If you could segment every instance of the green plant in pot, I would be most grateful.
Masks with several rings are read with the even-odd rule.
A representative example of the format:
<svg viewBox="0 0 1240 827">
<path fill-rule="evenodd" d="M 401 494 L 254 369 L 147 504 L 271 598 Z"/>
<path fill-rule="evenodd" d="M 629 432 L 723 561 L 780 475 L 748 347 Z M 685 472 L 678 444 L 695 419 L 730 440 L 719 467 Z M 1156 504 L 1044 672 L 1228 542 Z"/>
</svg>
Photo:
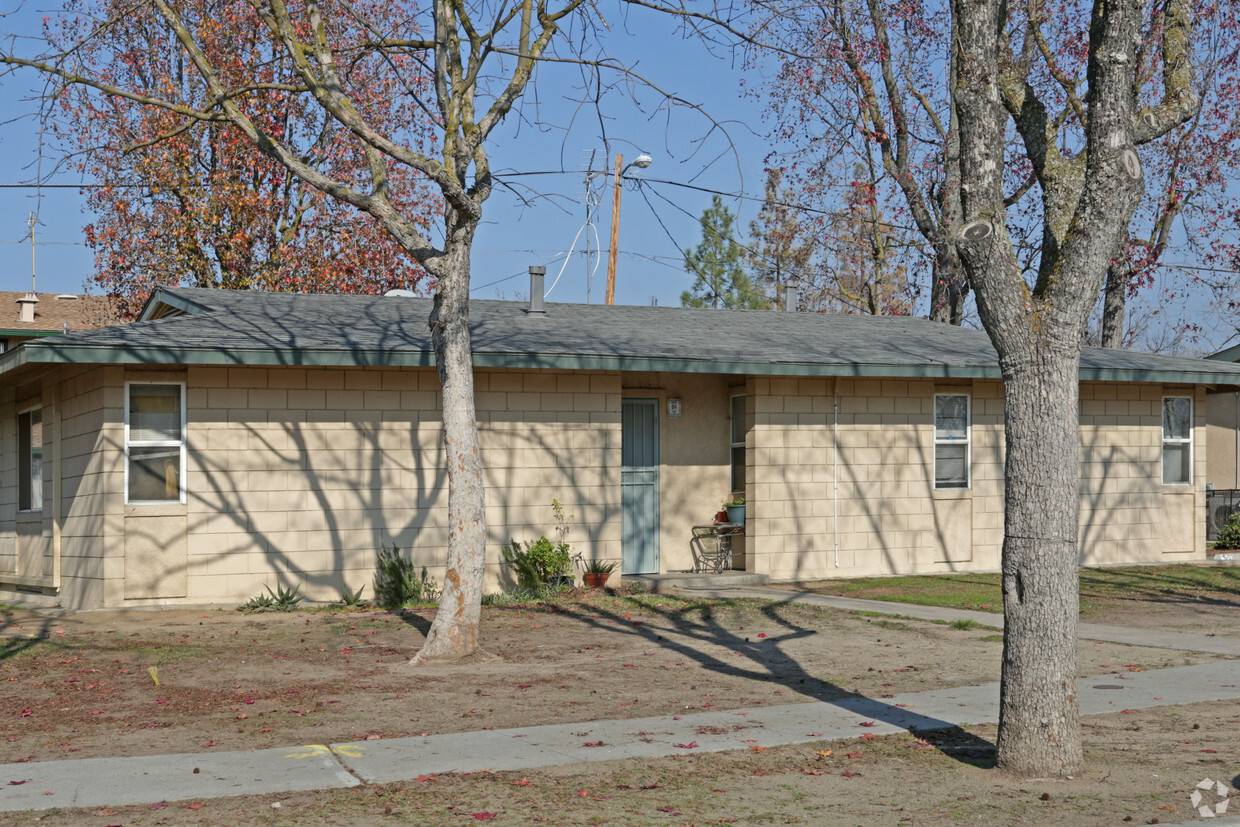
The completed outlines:
<svg viewBox="0 0 1240 827">
<path fill-rule="evenodd" d="M 737 496 L 724 500 L 723 507 L 727 514 L 728 522 L 732 524 L 744 524 L 746 518 L 745 499 L 743 496 Z"/>
<path fill-rule="evenodd" d="M 617 562 L 593 559 L 584 564 L 583 580 L 588 587 L 594 589 L 603 589 L 612 572 L 617 568 Z"/>
</svg>

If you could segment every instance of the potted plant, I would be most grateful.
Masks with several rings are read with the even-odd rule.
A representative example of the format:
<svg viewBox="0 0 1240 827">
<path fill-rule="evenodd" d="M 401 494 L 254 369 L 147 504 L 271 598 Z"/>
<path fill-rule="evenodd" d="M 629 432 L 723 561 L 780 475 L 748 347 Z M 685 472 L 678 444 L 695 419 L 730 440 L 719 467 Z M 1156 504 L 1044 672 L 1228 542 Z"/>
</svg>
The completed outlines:
<svg viewBox="0 0 1240 827">
<path fill-rule="evenodd" d="M 728 522 L 732 524 L 744 524 L 746 519 L 745 500 L 744 496 L 736 496 L 723 501 L 723 506 L 726 511 Z"/>
<path fill-rule="evenodd" d="M 593 559 L 585 564 L 583 579 L 588 587 L 594 589 L 603 589 L 610 575 L 617 567 L 616 562 Z"/>
</svg>

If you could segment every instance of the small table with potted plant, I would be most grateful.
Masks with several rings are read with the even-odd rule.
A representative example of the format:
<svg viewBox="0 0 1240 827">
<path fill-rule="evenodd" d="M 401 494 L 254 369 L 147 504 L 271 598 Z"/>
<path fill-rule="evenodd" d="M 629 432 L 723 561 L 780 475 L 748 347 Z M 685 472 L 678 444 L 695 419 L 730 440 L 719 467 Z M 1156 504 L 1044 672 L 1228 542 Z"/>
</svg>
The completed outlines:
<svg viewBox="0 0 1240 827">
<path fill-rule="evenodd" d="M 734 537 L 743 535 L 745 528 L 745 502 L 743 497 L 734 497 L 724 501 L 722 514 L 726 516 L 726 522 L 717 521 L 712 524 L 694 526 L 692 544 L 695 561 L 694 571 L 720 573 L 732 568 L 732 541 Z"/>
</svg>

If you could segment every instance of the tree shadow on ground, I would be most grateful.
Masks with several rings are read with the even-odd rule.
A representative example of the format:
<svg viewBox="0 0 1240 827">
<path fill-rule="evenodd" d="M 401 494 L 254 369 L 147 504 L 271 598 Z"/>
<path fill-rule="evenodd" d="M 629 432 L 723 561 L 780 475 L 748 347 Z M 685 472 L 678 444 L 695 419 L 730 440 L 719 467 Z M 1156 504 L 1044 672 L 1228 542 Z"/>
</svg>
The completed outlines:
<svg viewBox="0 0 1240 827">
<path fill-rule="evenodd" d="M 31 616 L 19 618 L 16 613 L 7 611 L 0 614 L 0 662 L 4 661 L 35 648 L 49 639 L 54 621 L 49 617 L 40 618 Z"/>
<path fill-rule="evenodd" d="M 872 698 L 810 674 L 786 649 L 788 644 L 820 633 L 805 627 L 786 615 L 787 601 L 763 602 L 757 607 L 762 617 L 782 630 L 755 640 L 726 628 L 716 617 L 717 610 L 727 607 L 732 601 L 703 601 L 680 596 L 660 595 L 669 601 L 662 607 L 622 596 L 621 604 L 662 618 L 667 627 L 646 621 L 634 622 L 622 612 L 592 604 L 584 611 L 573 604 L 548 606 L 551 611 L 569 616 L 593 628 L 636 637 L 652 645 L 672 651 L 717 674 L 779 684 L 811 700 L 832 704 L 864 718 L 891 724 L 920 737 L 952 759 L 985 769 L 995 766 L 994 744 L 963 731 L 958 725 Z M 723 646 L 739 656 L 737 664 L 725 662 L 704 651 L 706 646 Z"/>
</svg>

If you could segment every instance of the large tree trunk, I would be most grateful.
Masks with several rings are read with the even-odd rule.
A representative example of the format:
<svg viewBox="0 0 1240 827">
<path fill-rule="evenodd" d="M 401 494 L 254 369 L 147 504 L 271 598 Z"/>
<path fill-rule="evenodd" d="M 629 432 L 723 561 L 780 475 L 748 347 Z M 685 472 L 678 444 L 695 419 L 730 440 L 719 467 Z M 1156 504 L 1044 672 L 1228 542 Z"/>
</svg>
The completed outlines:
<svg viewBox="0 0 1240 827">
<path fill-rule="evenodd" d="M 1020 776 L 1063 775 L 1074 773 L 1083 761 L 1076 687 L 1078 614 L 1079 426 L 1079 346 L 1036 340 L 1003 360 L 1005 395 L 1005 530 L 1002 559 L 1005 626 L 997 764 Z"/>
<path fill-rule="evenodd" d="M 470 264 L 470 252 L 477 223 L 450 210 L 444 256 L 434 269 L 438 280 L 430 322 L 438 374 L 442 387 L 442 409 L 448 471 L 448 494 L 449 548 L 440 605 L 425 642 L 411 663 L 420 664 L 441 660 L 457 660 L 478 652 L 478 632 L 486 547 L 485 494 L 475 412 L 472 357 L 468 307 Z"/>
</svg>

